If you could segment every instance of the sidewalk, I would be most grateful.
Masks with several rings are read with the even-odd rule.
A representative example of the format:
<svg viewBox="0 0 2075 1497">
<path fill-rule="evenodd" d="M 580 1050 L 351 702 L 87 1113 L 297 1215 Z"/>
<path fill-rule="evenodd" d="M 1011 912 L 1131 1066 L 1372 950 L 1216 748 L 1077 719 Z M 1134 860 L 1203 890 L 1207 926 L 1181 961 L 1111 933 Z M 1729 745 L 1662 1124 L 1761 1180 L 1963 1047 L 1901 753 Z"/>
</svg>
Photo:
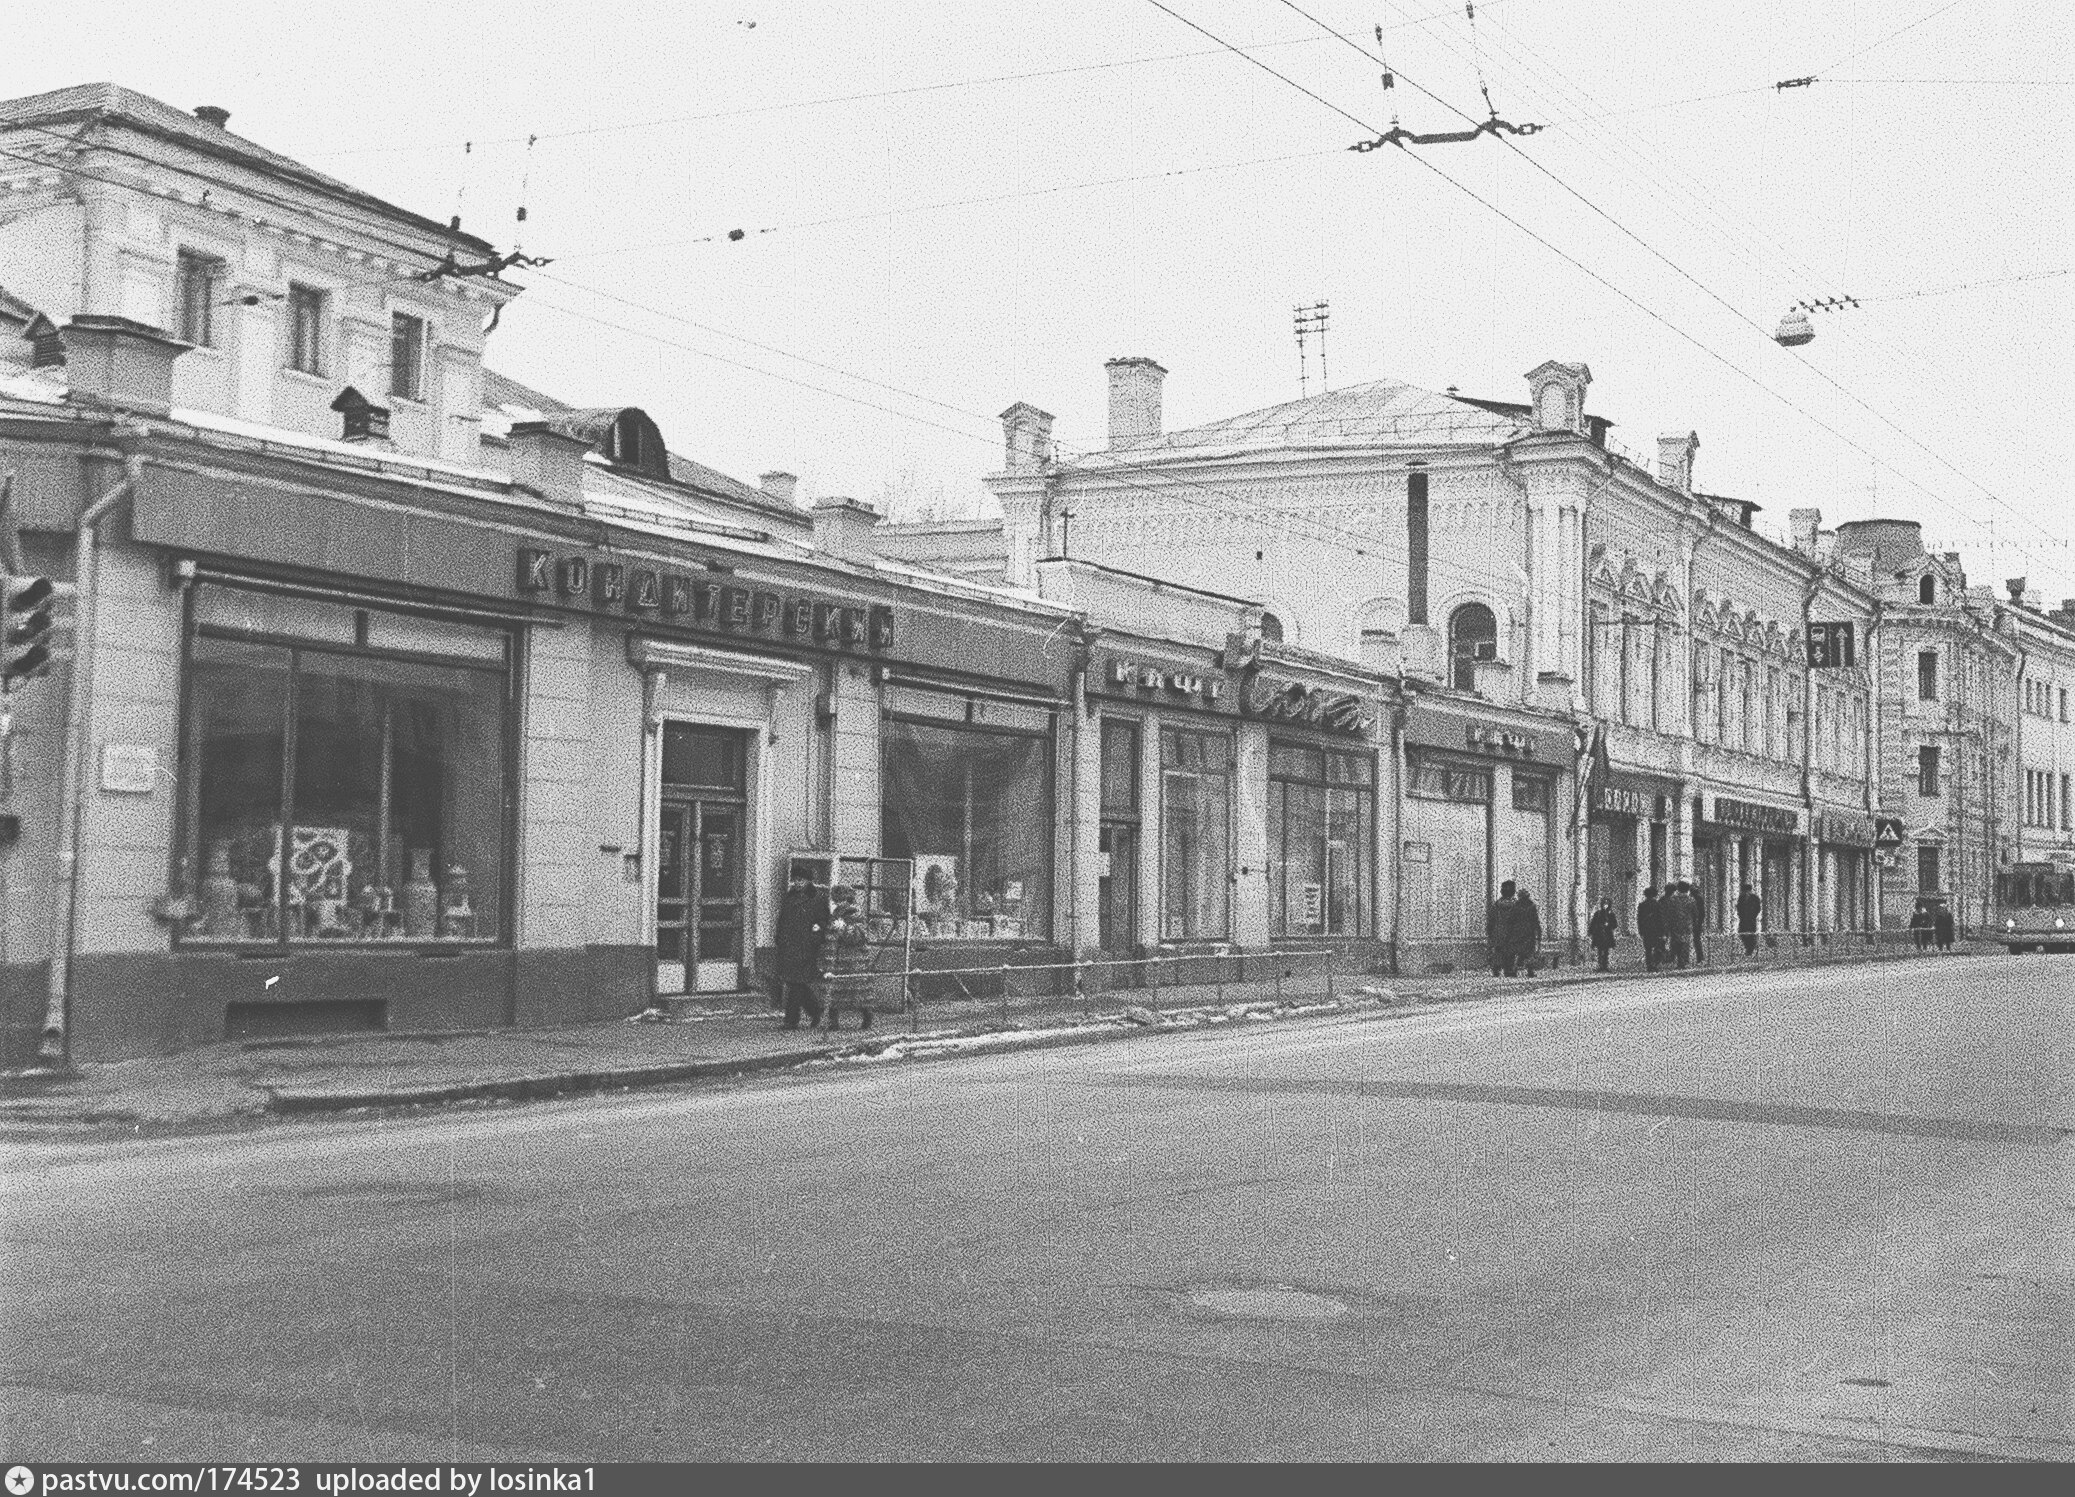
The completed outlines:
<svg viewBox="0 0 2075 1497">
<path fill-rule="evenodd" d="M 69 1073 L 25 1072 L 0 1075 L 0 1140 L 107 1138 L 236 1128 L 287 1117 L 616 1090 L 817 1065 L 832 1066 L 1109 1040 L 1185 1028 L 1408 1009 L 1591 982 L 1651 980 L 1635 967 L 1600 975 L 1589 964 L 1552 969 L 1535 979 L 1494 979 L 1480 973 L 1397 977 L 1340 977 L 1331 989 L 1255 983 L 1138 989 L 1079 1000 L 975 1001 L 930 1004 L 920 1014 L 882 1013 L 872 1031 L 858 1031 L 854 1015 L 838 1033 L 782 1030 L 777 1012 L 758 1004 L 725 1002 L 670 1019 L 649 1015 L 560 1029 L 439 1034 L 365 1034 L 223 1043 L 168 1056 L 86 1066 Z M 1729 975 L 1738 965 L 1719 961 L 1686 975 Z"/>
</svg>

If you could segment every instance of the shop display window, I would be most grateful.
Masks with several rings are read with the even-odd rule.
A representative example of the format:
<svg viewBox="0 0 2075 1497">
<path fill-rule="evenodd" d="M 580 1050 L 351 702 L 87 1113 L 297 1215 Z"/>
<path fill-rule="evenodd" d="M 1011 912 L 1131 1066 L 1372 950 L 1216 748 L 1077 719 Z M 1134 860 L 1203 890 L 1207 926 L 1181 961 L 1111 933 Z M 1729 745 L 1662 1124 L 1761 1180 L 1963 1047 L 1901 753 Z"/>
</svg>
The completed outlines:
<svg viewBox="0 0 2075 1497">
<path fill-rule="evenodd" d="M 189 664 L 181 861 L 194 912 L 179 934 L 186 943 L 490 943 L 500 941 L 507 863 L 509 636 L 502 630 L 208 586 L 198 594 Z"/>
<path fill-rule="evenodd" d="M 882 731 L 882 851 L 889 857 L 913 860 L 916 892 L 914 936 L 919 939 L 1045 939 L 1049 937 L 1053 815 L 1049 712 L 989 703 L 987 715 L 1001 725 L 981 729 L 968 718 L 966 726 L 888 716 Z M 905 711 L 925 696 L 960 704 L 959 698 L 907 690 L 899 703 Z"/>
<path fill-rule="evenodd" d="M 1359 936 L 1372 933 L 1369 894 L 1373 826 L 1373 763 L 1369 756 L 1271 742 L 1268 806 L 1268 840 L 1271 931 L 1277 937 L 1318 935 Z"/>
<path fill-rule="evenodd" d="M 1161 933 L 1162 940 L 1225 939 L 1230 935 L 1231 738 L 1224 734 L 1192 732 L 1168 728 L 1161 731 L 1162 800 Z"/>
</svg>

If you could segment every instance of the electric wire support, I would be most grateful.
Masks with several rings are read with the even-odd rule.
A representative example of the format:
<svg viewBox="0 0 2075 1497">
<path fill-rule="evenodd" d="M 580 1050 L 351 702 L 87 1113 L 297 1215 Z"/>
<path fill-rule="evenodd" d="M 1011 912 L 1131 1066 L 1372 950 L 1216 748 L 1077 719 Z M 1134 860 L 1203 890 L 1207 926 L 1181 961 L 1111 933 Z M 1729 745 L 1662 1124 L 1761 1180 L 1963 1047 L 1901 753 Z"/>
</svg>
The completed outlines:
<svg viewBox="0 0 2075 1497">
<path fill-rule="evenodd" d="M 1395 123 L 1392 128 L 1374 139 L 1358 142 L 1347 148 L 1352 151 L 1365 153 L 1391 145 L 1405 146 L 1468 142 L 1488 133 L 1495 138 L 1502 133 L 1531 137 L 1545 128 L 1537 123 L 1513 124 L 1500 118 L 1494 113 L 1483 122 L 1468 130 L 1445 132 L 1415 133 Z"/>
<path fill-rule="evenodd" d="M 495 276 L 507 269 L 543 266 L 554 263 L 553 257 L 530 256 L 517 249 L 478 264 L 460 264 L 450 249 L 440 263 L 425 271 L 415 273 L 412 278 L 427 283 L 443 278 L 457 278 Z"/>
</svg>

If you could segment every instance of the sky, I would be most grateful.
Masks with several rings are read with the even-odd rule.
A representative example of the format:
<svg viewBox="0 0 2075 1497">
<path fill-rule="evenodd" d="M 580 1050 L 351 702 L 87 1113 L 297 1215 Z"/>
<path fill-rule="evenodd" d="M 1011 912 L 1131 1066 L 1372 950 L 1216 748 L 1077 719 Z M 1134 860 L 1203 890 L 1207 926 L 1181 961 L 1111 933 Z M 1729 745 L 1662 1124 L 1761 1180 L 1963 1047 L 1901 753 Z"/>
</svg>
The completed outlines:
<svg viewBox="0 0 2075 1497">
<path fill-rule="evenodd" d="M 1932 550 L 1959 550 L 1976 585 L 2021 575 L 2051 603 L 2075 595 L 2075 506 L 2067 457 L 2075 299 L 2066 162 L 2075 159 L 2075 7 L 2013 0 L 1478 0 L 1474 14 L 1437 0 L 1039 0 L 1023 4 L 813 3 L 809 0 L 284 6 L 0 0 L 0 87 L 7 97 L 108 79 L 182 106 L 225 106 L 234 131 L 410 208 L 543 257 L 491 340 L 490 365 L 573 403 L 641 405 L 677 451 L 749 480 L 769 469 L 798 473 L 803 493 L 958 512 L 979 503 L 1002 452 L 997 413 L 1020 399 L 1052 412 L 1067 455 L 1105 446 L 1106 359 L 1145 355 L 1163 364 L 1169 430 L 1381 377 L 1488 398 L 1525 399 L 1525 372 L 1547 358 L 1586 362 L 1615 443 L 1648 460 L 1660 433 L 1698 432 L 1697 485 L 1762 504 L 1759 526 L 1784 534 L 1789 508 L 1919 519 Z M 1537 133 L 1355 152 L 1394 122 L 1430 134 L 1486 117 Z M 1814 342 L 1788 350 L 1770 336 L 1791 306 L 1851 296 L 1859 303 L 1813 311 Z M 1292 310 L 1329 305 L 1323 373 L 1314 339 L 1301 367 Z"/>
</svg>

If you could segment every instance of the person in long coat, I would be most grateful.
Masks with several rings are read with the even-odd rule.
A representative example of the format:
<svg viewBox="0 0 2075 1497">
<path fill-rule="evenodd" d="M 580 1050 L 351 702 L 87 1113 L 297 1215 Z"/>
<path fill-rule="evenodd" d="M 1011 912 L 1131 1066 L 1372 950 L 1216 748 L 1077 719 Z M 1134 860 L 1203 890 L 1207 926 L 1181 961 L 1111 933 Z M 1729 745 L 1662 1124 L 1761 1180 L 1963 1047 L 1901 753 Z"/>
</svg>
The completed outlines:
<svg viewBox="0 0 2075 1497">
<path fill-rule="evenodd" d="M 1736 905 L 1739 936 L 1746 956 L 1755 956 L 1762 901 L 1751 885 L 1745 882 Z"/>
<path fill-rule="evenodd" d="M 1932 907 L 1933 933 L 1938 951 L 1951 951 L 1955 936 L 1955 918 L 1949 905 L 1942 902 Z"/>
<path fill-rule="evenodd" d="M 1608 971 L 1610 954 L 1616 940 L 1618 921 L 1610 898 L 1603 898 L 1588 922 L 1588 938 L 1597 955 L 1597 971 Z"/>
<path fill-rule="evenodd" d="M 1659 970 L 1664 961 L 1665 928 L 1664 924 L 1665 910 L 1655 885 L 1646 887 L 1643 898 L 1637 906 L 1635 929 L 1644 951 L 1647 971 L 1654 972 Z"/>
<path fill-rule="evenodd" d="M 1927 901 L 1920 899 L 1916 902 L 1908 922 L 1916 949 L 1928 950 L 1933 932 L 1934 920 Z"/>
<path fill-rule="evenodd" d="M 1499 898 L 1492 902 L 1487 911 L 1487 944 L 1491 970 L 1494 977 L 1515 975 L 1516 958 L 1514 952 L 1514 918 L 1517 902 L 1515 897 L 1516 885 L 1510 880 L 1501 883 Z"/>
<path fill-rule="evenodd" d="M 1512 964 L 1516 964 L 1530 977 L 1535 977 L 1539 963 L 1538 947 L 1543 934 L 1539 911 L 1528 890 L 1523 887 L 1517 890 L 1513 915 Z"/>
<path fill-rule="evenodd" d="M 1690 945 L 1693 939 L 1698 911 L 1688 885 L 1680 881 L 1672 885 L 1663 902 L 1666 938 L 1675 967 L 1684 970 L 1690 962 Z"/>
<path fill-rule="evenodd" d="M 828 896 L 814 884 L 806 869 L 795 867 L 779 907 L 774 938 L 775 977 L 780 987 L 784 1010 L 783 1029 L 797 1029 L 804 1011 L 811 1029 L 819 1026 L 823 1009 L 814 989 L 821 976 L 821 956 L 831 920 Z"/>
</svg>

